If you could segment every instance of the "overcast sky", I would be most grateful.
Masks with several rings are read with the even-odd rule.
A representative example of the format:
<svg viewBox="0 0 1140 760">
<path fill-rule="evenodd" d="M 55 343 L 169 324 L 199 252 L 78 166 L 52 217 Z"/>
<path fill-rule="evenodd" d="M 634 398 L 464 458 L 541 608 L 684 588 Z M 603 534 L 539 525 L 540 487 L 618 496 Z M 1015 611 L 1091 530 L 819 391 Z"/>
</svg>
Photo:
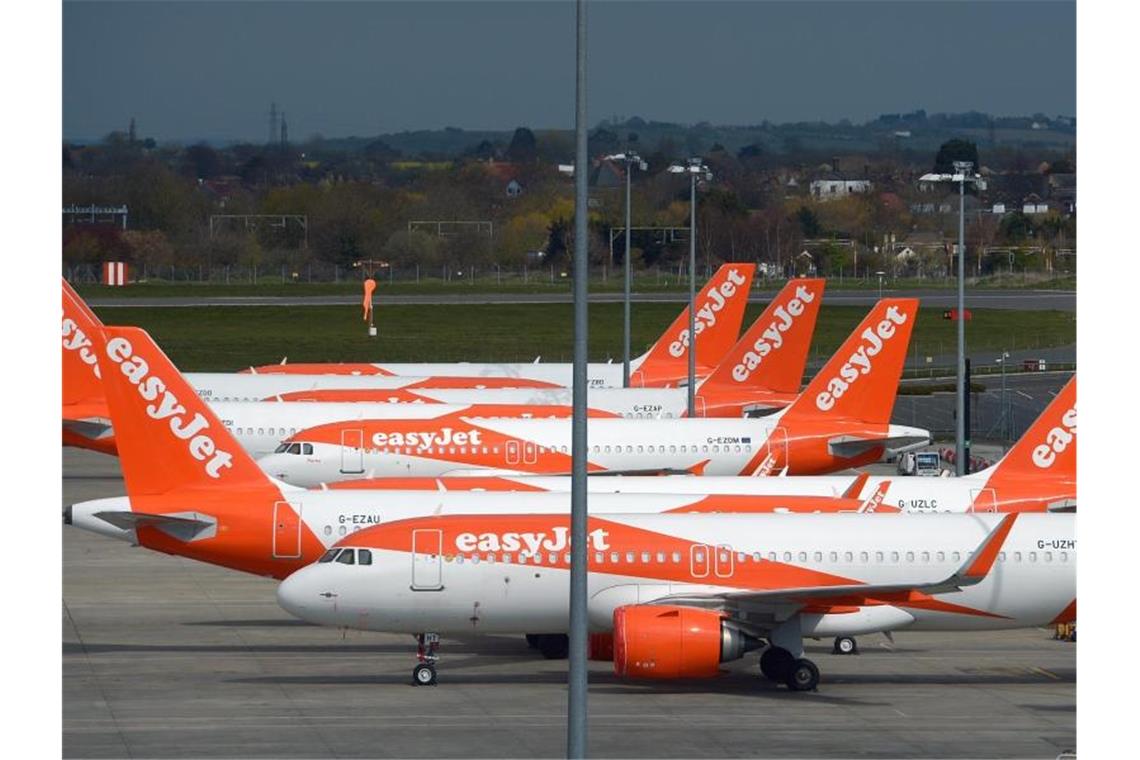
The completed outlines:
<svg viewBox="0 0 1140 760">
<path fill-rule="evenodd" d="M 63 4 L 63 136 L 94 139 L 137 119 L 139 135 L 160 139 L 266 139 L 270 101 L 286 112 L 291 137 L 366 135 L 420 128 L 571 128 L 574 115 L 574 2 L 555 2 L 103 2 L 70 0 Z M 741 124 L 847 118 L 858 123 L 885 112 L 978 110 L 1000 115 L 1076 114 L 1075 2 L 1021 0 L 998 2 L 911 0 L 907 2 L 607 2 L 589 3 L 589 123 L 614 115 L 688 123 Z"/>
</svg>

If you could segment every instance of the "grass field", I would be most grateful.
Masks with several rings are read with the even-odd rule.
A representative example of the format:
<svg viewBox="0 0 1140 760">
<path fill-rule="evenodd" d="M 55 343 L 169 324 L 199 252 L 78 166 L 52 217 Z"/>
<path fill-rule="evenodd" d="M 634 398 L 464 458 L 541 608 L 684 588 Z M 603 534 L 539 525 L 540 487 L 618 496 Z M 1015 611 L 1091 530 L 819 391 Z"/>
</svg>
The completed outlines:
<svg viewBox="0 0 1140 760">
<path fill-rule="evenodd" d="M 523 361 L 570 361 L 572 357 L 572 304 L 496 304 L 492 305 L 389 305 L 376 310 L 377 338 L 370 338 L 356 306 L 169 308 L 124 307 L 95 310 L 107 324 L 136 325 L 147 329 L 176 363 L 185 371 L 233 371 L 253 364 L 311 361 Z M 1070 312 L 973 309 L 973 320 L 967 324 L 967 340 L 971 350 L 1021 349 L 1075 344 L 1075 316 Z M 622 316 L 621 304 L 595 304 L 590 307 L 590 357 L 591 361 L 621 360 Z M 830 354 L 866 314 L 866 307 L 823 305 L 812 348 L 812 356 L 820 359 Z M 956 342 L 956 324 L 942 319 L 941 309 L 921 309 L 912 341 L 915 356 L 951 354 Z M 633 313 L 633 352 L 635 356 L 650 345 L 681 309 L 677 304 L 636 304 Z M 762 312 L 763 304 L 749 306 L 744 325 L 750 324 Z"/>
</svg>

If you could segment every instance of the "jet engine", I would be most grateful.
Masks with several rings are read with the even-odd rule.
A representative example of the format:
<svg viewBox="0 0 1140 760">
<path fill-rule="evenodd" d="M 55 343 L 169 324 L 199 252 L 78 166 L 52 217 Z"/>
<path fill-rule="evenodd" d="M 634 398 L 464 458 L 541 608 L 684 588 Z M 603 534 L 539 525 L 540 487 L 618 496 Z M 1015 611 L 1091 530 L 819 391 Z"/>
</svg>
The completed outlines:
<svg viewBox="0 0 1140 760">
<path fill-rule="evenodd" d="M 613 658 L 615 675 L 626 677 L 661 679 L 686 678 L 708 678 L 717 675 L 719 663 L 737 659 L 762 645 L 760 640 L 744 631 L 735 623 L 718 612 L 682 606 L 648 605 L 627 605 L 614 610 Z"/>
</svg>

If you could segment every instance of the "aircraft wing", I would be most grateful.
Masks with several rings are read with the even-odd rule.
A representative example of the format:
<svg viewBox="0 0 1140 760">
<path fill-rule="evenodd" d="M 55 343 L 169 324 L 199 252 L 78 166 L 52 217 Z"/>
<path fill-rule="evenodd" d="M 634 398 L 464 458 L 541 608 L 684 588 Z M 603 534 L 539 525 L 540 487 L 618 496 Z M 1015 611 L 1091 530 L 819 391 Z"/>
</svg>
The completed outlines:
<svg viewBox="0 0 1140 760">
<path fill-rule="evenodd" d="M 688 593 L 669 595 L 653 600 L 651 604 L 672 604 L 733 611 L 752 611 L 797 608 L 808 606 L 858 606 L 870 603 L 902 603 L 919 600 L 936 594 L 955 592 L 981 582 L 989 573 L 1018 515 L 1011 513 L 1004 517 L 956 571 L 940 581 L 923 583 L 859 584 L 777 588 L 773 589 L 720 591 L 712 593 Z"/>
</svg>

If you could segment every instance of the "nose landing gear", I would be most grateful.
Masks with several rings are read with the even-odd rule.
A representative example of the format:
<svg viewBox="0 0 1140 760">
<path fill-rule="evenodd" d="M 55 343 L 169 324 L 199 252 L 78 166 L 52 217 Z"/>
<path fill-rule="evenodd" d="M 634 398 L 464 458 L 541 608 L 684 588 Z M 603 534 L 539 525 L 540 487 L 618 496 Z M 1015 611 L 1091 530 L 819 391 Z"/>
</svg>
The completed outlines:
<svg viewBox="0 0 1140 760">
<path fill-rule="evenodd" d="M 416 634 L 418 663 L 413 670 L 413 678 L 412 682 L 414 686 L 432 686 L 437 685 L 437 673 L 435 664 L 438 660 L 437 650 L 439 646 L 440 639 L 438 634 L 432 633 Z"/>
</svg>

